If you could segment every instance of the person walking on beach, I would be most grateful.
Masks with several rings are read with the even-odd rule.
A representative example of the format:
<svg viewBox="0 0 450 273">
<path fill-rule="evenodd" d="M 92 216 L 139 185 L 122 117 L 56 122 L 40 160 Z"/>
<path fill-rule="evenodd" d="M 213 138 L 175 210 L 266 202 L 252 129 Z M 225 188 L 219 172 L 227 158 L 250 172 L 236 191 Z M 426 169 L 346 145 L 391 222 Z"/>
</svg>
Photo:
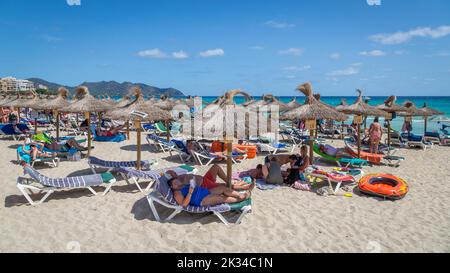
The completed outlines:
<svg viewBox="0 0 450 273">
<path fill-rule="evenodd" d="M 379 123 L 379 119 L 380 118 L 376 117 L 371 125 L 369 129 L 370 143 L 370 153 L 378 153 L 378 147 L 379 143 L 381 140 L 383 131 L 381 126 Z"/>
</svg>

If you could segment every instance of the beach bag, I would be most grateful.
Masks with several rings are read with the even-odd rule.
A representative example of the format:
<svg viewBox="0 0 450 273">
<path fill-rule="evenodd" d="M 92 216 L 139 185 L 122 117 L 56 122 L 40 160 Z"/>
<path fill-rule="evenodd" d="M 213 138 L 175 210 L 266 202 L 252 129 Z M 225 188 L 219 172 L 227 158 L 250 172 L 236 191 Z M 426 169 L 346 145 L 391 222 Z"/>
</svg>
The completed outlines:
<svg viewBox="0 0 450 273">
<path fill-rule="evenodd" d="M 81 159 L 81 152 L 75 149 L 71 148 L 68 153 L 67 158 L 68 161 L 80 161 Z"/>
</svg>

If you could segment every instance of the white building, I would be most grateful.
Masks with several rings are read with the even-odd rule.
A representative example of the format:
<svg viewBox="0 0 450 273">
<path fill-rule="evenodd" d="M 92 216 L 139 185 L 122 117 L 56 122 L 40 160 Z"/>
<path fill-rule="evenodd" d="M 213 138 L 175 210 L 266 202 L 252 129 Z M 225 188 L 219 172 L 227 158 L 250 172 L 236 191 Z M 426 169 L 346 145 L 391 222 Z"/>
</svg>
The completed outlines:
<svg viewBox="0 0 450 273">
<path fill-rule="evenodd" d="M 35 91 L 34 84 L 32 81 L 18 79 L 11 77 L 0 78 L 0 91 L 9 92 L 14 92 L 21 91 L 19 92 Z"/>
</svg>

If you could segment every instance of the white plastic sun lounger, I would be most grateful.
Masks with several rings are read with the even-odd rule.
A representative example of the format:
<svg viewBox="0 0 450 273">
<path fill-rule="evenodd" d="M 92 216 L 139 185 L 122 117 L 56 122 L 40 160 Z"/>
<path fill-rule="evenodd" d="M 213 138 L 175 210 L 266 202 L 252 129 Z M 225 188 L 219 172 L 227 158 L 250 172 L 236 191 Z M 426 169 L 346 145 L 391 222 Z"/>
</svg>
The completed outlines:
<svg viewBox="0 0 450 273">
<path fill-rule="evenodd" d="M 92 189 L 92 186 L 106 185 L 106 188 L 103 193 L 104 196 L 116 181 L 115 177 L 110 173 L 106 173 L 82 176 L 61 178 L 51 178 L 44 176 L 28 165 L 24 165 L 24 172 L 30 177 L 23 177 L 21 176 L 17 178 L 17 187 L 31 205 L 35 205 L 43 203 L 52 193 L 58 190 L 81 188 L 87 188 L 92 194 L 97 195 L 96 191 Z M 35 193 L 32 191 L 37 191 L 41 193 L 45 192 L 45 195 L 37 202 L 33 201 L 30 195 Z"/>
<path fill-rule="evenodd" d="M 172 192 L 167 182 L 168 182 L 167 178 L 163 174 L 156 178 L 157 180 L 154 190 L 147 195 L 147 199 L 152 212 L 157 221 L 169 221 L 175 217 L 175 216 L 184 211 L 190 213 L 212 213 L 218 217 L 225 225 L 229 225 L 231 222 L 225 217 L 224 213 L 229 212 L 237 212 L 239 216 L 233 223 L 238 225 L 242 220 L 252 209 L 252 202 L 251 198 L 239 203 L 231 204 L 222 204 L 214 206 L 201 207 L 189 206 L 185 208 L 181 207 L 175 200 Z M 166 218 L 162 220 L 156 208 L 155 203 L 157 203 L 169 209 L 175 210 Z M 181 168 L 177 168 L 175 173 L 180 174 L 186 173 L 188 170 Z"/>
</svg>

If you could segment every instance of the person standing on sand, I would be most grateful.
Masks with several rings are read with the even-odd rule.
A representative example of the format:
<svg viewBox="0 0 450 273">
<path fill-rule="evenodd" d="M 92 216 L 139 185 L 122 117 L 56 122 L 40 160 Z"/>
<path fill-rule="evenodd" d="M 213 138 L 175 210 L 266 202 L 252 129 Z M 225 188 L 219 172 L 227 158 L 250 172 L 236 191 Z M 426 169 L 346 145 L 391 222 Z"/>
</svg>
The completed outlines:
<svg viewBox="0 0 450 273">
<path fill-rule="evenodd" d="M 379 143 L 381 140 L 383 131 L 381 126 L 379 123 L 379 119 L 380 118 L 376 117 L 371 125 L 369 129 L 370 143 L 370 153 L 378 153 L 378 147 Z"/>
</svg>

